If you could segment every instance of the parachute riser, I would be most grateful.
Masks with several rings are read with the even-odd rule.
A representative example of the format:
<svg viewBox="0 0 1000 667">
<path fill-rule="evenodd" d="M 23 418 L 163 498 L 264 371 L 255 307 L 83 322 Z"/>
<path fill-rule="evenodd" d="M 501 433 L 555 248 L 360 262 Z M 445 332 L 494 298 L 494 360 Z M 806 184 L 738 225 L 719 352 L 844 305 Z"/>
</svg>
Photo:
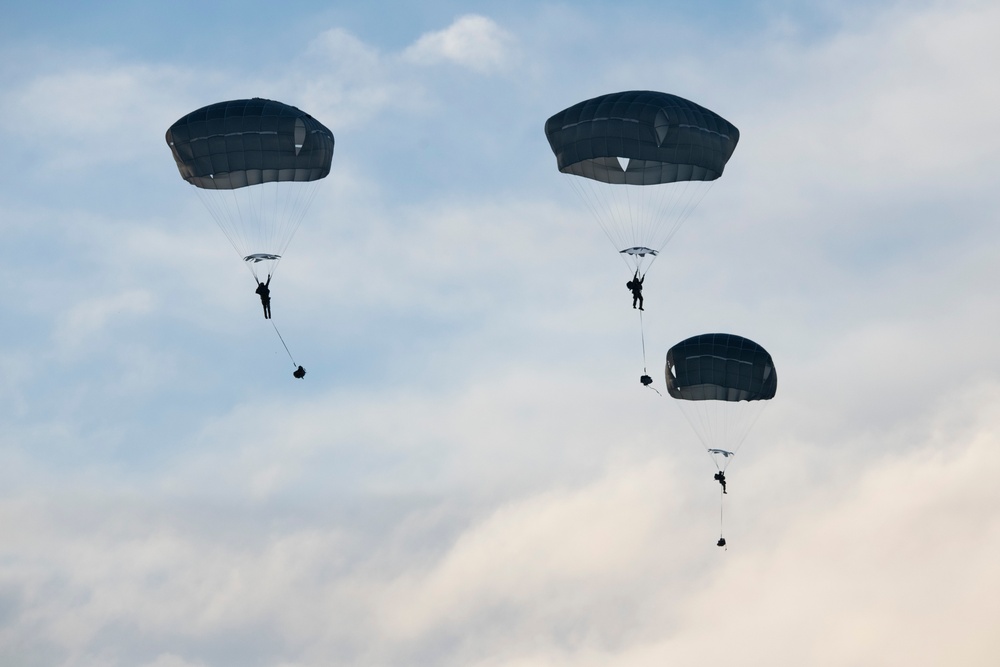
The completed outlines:
<svg viewBox="0 0 1000 667">
<path fill-rule="evenodd" d="M 254 279 L 256 283 L 266 282 L 268 278 L 273 277 L 280 262 L 280 259 L 261 262 L 244 261 L 247 267 Z"/>
</svg>

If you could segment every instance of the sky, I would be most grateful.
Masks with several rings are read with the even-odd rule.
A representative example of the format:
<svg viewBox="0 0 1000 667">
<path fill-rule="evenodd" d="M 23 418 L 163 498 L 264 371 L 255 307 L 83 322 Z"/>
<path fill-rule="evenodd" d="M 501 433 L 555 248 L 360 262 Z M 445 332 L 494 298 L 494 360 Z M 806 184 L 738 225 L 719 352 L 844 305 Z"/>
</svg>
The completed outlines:
<svg viewBox="0 0 1000 667">
<path fill-rule="evenodd" d="M 1000 174 L 999 6 L 984 0 L 889 2 L 355 2 L 16 3 L 0 22 L 0 235 L 0 665 L 82 667 L 399 667 L 643 667 L 668 664 L 867 666 L 994 665 L 1000 614 L 1000 345 L 997 178 Z M 713 109 L 740 128 L 740 142 L 723 175 L 663 251 L 646 278 L 643 338 L 625 284 L 631 274 L 558 169 L 542 130 L 547 117 L 583 99 L 629 89 L 668 91 Z M 174 164 L 163 133 L 180 116 L 217 100 L 273 98 L 308 111 L 337 137 L 333 165 L 271 284 L 274 316 L 290 354 L 265 321 L 242 263 Z M 664 354 L 675 342 L 709 331 L 740 334 L 765 346 L 777 364 L 779 387 L 729 468 L 722 550 L 719 491 L 711 461 L 676 404 L 637 382 L 646 367 L 662 392 Z M 296 381 L 290 356 L 309 371 Z"/>
</svg>

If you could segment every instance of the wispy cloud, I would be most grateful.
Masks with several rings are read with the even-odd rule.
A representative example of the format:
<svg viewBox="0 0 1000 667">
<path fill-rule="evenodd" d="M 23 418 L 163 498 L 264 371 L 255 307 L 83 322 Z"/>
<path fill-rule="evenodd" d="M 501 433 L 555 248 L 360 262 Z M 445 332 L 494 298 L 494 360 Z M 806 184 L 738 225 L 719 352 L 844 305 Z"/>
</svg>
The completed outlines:
<svg viewBox="0 0 1000 667">
<path fill-rule="evenodd" d="M 413 63 L 428 65 L 446 62 L 470 69 L 482 73 L 487 73 L 502 69 L 510 63 L 513 56 L 514 37 L 488 17 L 473 14 L 460 17 L 445 29 L 425 34 L 403 52 L 403 57 Z"/>
<path fill-rule="evenodd" d="M 0 92 L 0 110 L 8 120 L 7 131 L 13 130 L 11 139 L 24 146 L 34 158 L 42 160 L 46 169 L 55 171 L 89 169 L 114 170 L 146 153 L 162 139 L 165 129 L 173 120 L 174 95 L 177 87 L 187 76 L 175 67 L 125 64 L 105 57 L 104 66 L 76 64 L 60 67 L 48 62 L 43 65 L 53 69 Z"/>
<path fill-rule="evenodd" d="M 130 290 L 112 295 L 87 298 L 71 307 L 62 317 L 53 334 L 53 340 L 59 346 L 72 348 L 78 346 L 94 336 L 103 332 L 115 319 L 149 313 L 154 305 L 150 293 L 144 290 Z"/>
</svg>

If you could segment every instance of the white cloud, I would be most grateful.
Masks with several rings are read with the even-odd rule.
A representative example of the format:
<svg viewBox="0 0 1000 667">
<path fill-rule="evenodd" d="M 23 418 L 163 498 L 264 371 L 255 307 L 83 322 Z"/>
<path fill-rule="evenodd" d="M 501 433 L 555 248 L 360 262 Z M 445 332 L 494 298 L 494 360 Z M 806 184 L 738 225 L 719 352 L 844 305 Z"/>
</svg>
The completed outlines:
<svg viewBox="0 0 1000 667">
<path fill-rule="evenodd" d="M 481 631 L 480 618 L 503 618 L 507 632 L 517 633 L 530 627 L 580 624 L 596 634 L 622 632 L 621 622 L 608 603 L 635 592 L 637 574 L 657 559 L 650 545 L 665 546 L 661 539 L 667 508 L 678 506 L 669 485 L 670 471 L 657 461 L 641 469 L 626 469 L 582 488 L 553 490 L 499 507 L 492 515 L 467 530 L 428 572 L 408 572 L 390 583 L 378 597 L 378 615 L 388 632 L 402 641 L 433 633 L 469 632 L 471 626 Z"/>
<path fill-rule="evenodd" d="M 991 564 L 1000 552 L 1000 516 L 996 511 L 999 492 L 986 482 L 1000 467 L 997 446 L 1000 423 L 993 417 L 971 442 L 948 442 L 951 452 L 945 455 L 932 446 L 905 457 L 888 457 L 842 490 L 842 496 L 825 508 L 807 502 L 774 545 L 759 544 L 760 552 L 730 556 L 710 587 L 684 603 L 680 616 L 685 620 L 676 640 L 664 642 L 652 652 L 661 661 L 689 661 L 700 655 L 707 662 L 717 661 L 739 649 L 747 664 L 799 662 L 814 665 L 881 665 L 897 661 L 911 665 L 937 665 L 955 660 L 969 665 L 988 665 L 1000 643 L 986 628 L 996 616 L 998 606 L 991 594 L 1000 582 Z M 720 626 L 725 629 L 723 642 L 718 638 Z"/>
<path fill-rule="evenodd" d="M 6 127 L 19 142 L 26 142 L 33 156 L 43 157 L 47 169 L 72 170 L 91 168 L 114 169 L 116 164 L 125 163 L 153 150 L 169 156 L 163 137 L 167 127 L 179 117 L 176 90 L 190 79 L 182 70 L 170 66 L 129 65 L 109 61 L 101 66 L 84 66 L 74 62 L 54 69 L 0 93 L 0 110 L 8 120 Z"/>
<path fill-rule="evenodd" d="M 302 101 L 302 105 L 334 131 L 335 135 L 370 124 L 386 110 L 392 110 L 397 113 L 408 113 L 426 106 L 428 93 L 422 84 L 398 71 L 392 57 L 367 44 L 345 30 L 336 28 L 323 32 L 311 42 L 301 61 L 309 66 L 303 68 L 304 74 L 294 78 L 287 94 Z M 317 70 L 323 72 L 322 77 L 312 74 Z"/>
<path fill-rule="evenodd" d="M 173 654 L 166 653 L 159 656 L 151 662 L 141 665 L 141 667 L 207 667 L 205 662 L 192 662 Z"/>
<path fill-rule="evenodd" d="M 485 73 L 503 69 L 510 61 L 513 56 L 512 47 L 514 40 L 512 36 L 488 17 L 477 15 L 465 15 L 455 20 L 450 26 L 443 30 L 425 34 L 403 52 L 403 58 L 419 64 L 436 64 L 442 62 L 449 62 L 478 72 Z"/>
<path fill-rule="evenodd" d="M 0 507 L 8 555 L 0 569 L 0 590 L 16 591 L 17 620 L 4 628 L 8 646 L 31 640 L 38 632 L 63 649 L 85 656 L 95 639 L 124 624 L 148 638 L 170 638 L 176 656 L 195 656 L 203 638 L 224 636 L 254 652 L 257 660 L 309 666 L 327 664 L 393 665 L 432 646 L 435 665 L 621 664 L 631 666 L 722 661 L 738 652 L 744 664 L 883 665 L 900 656 L 908 665 L 932 667 L 958 655 L 964 665 L 987 667 L 999 646 L 992 629 L 998 606 L 992 594 L 1000 582 L 994 563 L 1000 550 L 1000 491 L 987 481 L 1000 474 L 999 421 L 990 408 L 1000 390 L 996 387 L 964 413 L 982 426 L 969 440 L 949 441 L 946 455 L 932 440 L 910 454 L 884 458 L 861 472 L 800 493 L 793 506 L 768 508 L 758 502 L 779 479 L 761 470 L 730 496 L 730 551 L 715 548 L 712 530 L 714 489 L 707 472 L 695 487 L 685 481 L 694 474 L 667 463 L 671 455 L 612 468 L 591 481 L 511 497 L 462 526 L 403 504 L 373 527 L 344 521 L 345 513 L 323 505 L 305 509 L 309 522 L 239 505 L 213 517 L 213 506 L 104 496 L 100 502 L 2 501 Z"/>
<path fill-rule="evenodd" d="M 52 336 L 57 345 L 68 348 L 74 348 L 106 329 L 110 322 L 125 316 L 142 315 L 150 312 L 154 304 L 150 293 L 140 289 L 132 289 L 112 295 L 87 298 L 71 307 L 61 318 Z"/>
<path fill-rule="evenodd" d="M 750 76 L 731 82 L 751 104 L 739 104 L 739 114 L 753 124 L 737 123 L 745 132 L 734 160 L 773 165 L 772 189 L 782 191 L 781 181 L 790 177 L 802 186 L 850 188 L 857 196 L 867 192 L 885 199 L 889 193 L 932 184 L 937 190 L 976 187 L 989 177 L 980 168 L 1000 156 L 1000 139 L 982 130 L 1000 109 L 1000 92 L 992 83 L 995 75 L 991 64 L 1000 60 L 1000 44 L 988 36 L 1000 29 L 1000 7 L 970 3 L 958 8 L 948 3 L 915 14 L 903 7 L 864 18 L 864 22 L 812 44 L 777 40 L 754 51 L 744 60 L 746 67 L 766 67 L 776 74 L 767 82 L 755 81 L 756 96 L 746 89 Z"/>
<path fill-rule="evenodd" d="M 46 664 L 221 665 L 650 666 L 743 660 L 746 664 L 991 665 L 996 653 L 998 518 L 997 358 L 989 334 L 997 330 L 994 208 L 981 211 L 983 232 L 970 243 L 933 215 L 917 215 L 907 230 L 930 229 L 941 242 L 933 257 L 896 251 L 892 271 L 860 265 L 868 229 L 890 230 L 902 248 L 916 236 L 880 218 L 844 219 L 842 206 L 863 208 L 875 198 L 903 208 L 918 194 L 937 191 L 952 217 L 966 212 L 954 193 L 979 186 L 955 173 L 957 164 L 990 173 L 997 140 L 974 137 L 992 119 L 996 10 L 986 3 L 914 16 L 895 11 L 823 41 L 713 50 L 720 74 L 701 83 L 731 102 L 744 138 L 731 169 L 698 210 L 712 223 L 682 230 L 648 282 L 647 344 L 654 377 L 667 344 L 719 323 L 757 339 L 776 355 L 783 385 L 734 465 L 726 517 L 730 551 L 717 550 L 718 490 L 694 437 L 673 406 L 638 387 L 639 339 L 617 261 L 591 220 L 571 217 L 572 198 L 552 175 L 554 207 L 526 197 L 518 169 L 496 183 L 510 194 L 461 200 L 429 180 L 424 204 L 403 200 L 386 162 L 402 154 L 395 145 L 367 165 L 359 157 L 389 110 L 406 116 L 407 134 L 435 136 L 418 107 L 451 92 L 428 64 L 450 62 L 488 73 L 510 65 L 514 38 L 483 17 L 465 17 L 398 54 L 386 53 L 337 28 L 320 35 L 296 66 L 253 87 L 292 91 L 342 136 L 346 175 L 318 203 L 331 224 L 301 230 L 278 295 L 302 295 L 312 343 L 329 365 L 301 382 L 273 380 L 259 341 L 266 335 L 243 269 L 193 197 L 183 216 L 203 218 L 201 227 L 149 216 L 111 230 L 99 200 L 75 197 L 61 227 L 48 216 L 16 227 L 54 265 L 68 257 L 99 267 L 106 280 L 87 288 L 44 267 L 10 274 L 28 294 L 56 294 L 24 318 L 58 322 L 52 340 L 106 368 L 110 346 L 135 376 L 57 373 L 11 346 L 0 357 L 7 411 L 2 451 L 9 482 L 0 496 L 0 663 L 10 646 L 52 649 Z M 148 155 L 172 170 L 161 132 L 176 116 L 139 122 L 145 78 L 172 77 L 160 68 L 82 68 L 71 66 L 0 94 L 30 142 L 88 148 L 119 136 L 116 123 L 149 140 Z M 639 63 L 627 39 L 599 66 L 542 82 L 576 90 L 629 77 L 664 81 L 663 62 Z M 150 376 L 168 379 L 159 394 L 99 413 L 60 405 L 59 396 L 109 396 Z M 155 321 L 200 372 L 182 376 L 158 344 L 131 348 L 117 332 L 136 319 Z M 220 380 L 211 405 L 189 405 L 221 349 L 252 371 Z M 550 164 L 539 113 L 529 150 L 496 154 L 507 165 Z M 28 118 L 19 103 L 59 100 L 61 90 L 107 96 Z M 179 114 L 194 106 L 194 78 L 184 73 L 166 83 Z M 85 450 L 86 471 L 52 461 Z M 848 250 L 850 262 L 828 258 L 831 237 Z M 344 351 L 343 329 L 370 339 Z M 411 159 L 450 147 L 428 140 Z M 961 124 L 949 126 L 953 106 L 969 112 Z M 877 174 L 897 174 L 883 193 Z M 118 447 L 99 443 L 116 427 Z M 55 374 L 63 394 L 41 384 Z M 246 86 L 234 76 L 224 90 Z"/>
</svg>

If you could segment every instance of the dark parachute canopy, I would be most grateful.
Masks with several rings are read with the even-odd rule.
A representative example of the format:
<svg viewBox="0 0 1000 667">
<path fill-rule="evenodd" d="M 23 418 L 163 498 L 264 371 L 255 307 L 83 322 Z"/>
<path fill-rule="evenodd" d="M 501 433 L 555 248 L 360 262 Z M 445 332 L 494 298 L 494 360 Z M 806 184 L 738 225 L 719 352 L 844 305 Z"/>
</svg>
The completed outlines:
<svg viewBox="0 0 1000 667">
<path fill-rule="evenodd" d="M 769 400 L 776 394 L 777 377 L 772 358 L 764 348 L 750 340 L 736 335 L 716 333 L 694 336 L 675 345 L 668 351 L 666 361 L 666 378 L 668 394 L 675 398 L 690 401 L 714 400 L 731 402 Z"/>
<path fill-rule="evenodd" d="M 689 422 L 720 471 L 724 471 L 739 448 L 767 402 L 775 396 L 777 384 L 776 370 L 770 354 L 755 342 L 734 334 L 713 333 L 694 336 L 675 345 L 667 352 L 665 374 L 667 390 Z"/>
<path fill-rule="evenodd" d="M 571 181 L 616 248 L 640 270 L 647 255 L 655 257 L 705 194 L 708 183 L 720 177 L 739 140 L 739 129 L 716 113 L 684 98 L 666 93 L 650 91 L 627 91 L 605 95 L 578 103 L 552 116 L 545 124 L 545 132 L 561 172 L 580 177 Z M 655 186 L 638 188 L 618 186 Z"/>
<path fill-rule="evenodd" d="M 220 227 L 257 279 L 259 270 L 273 271 L 302 220 L 316 192 L 314 183 L 329 174 L 334 150 L 334 137 L 330 130 L 310 115 L 294 107 L 272 100 L 255 98 L 221 102 L 203 107 L 180 118 L 166 131 L 166 139 L 182 178 L 197 187 L 203 201 Z"/>
<path fill-rule="evenodd" d="M 687 181 L 708 181 L 717 179 L 721 175 L 739 140 L 739 130 L 719 115 L 690 101 L 671 94 L 649 91 L 628 91 L 605 95 L 578 103 L 554 115 L 546 122 L 545 131 L 561 172 L 574 174 L 606 183 L 648 185 Z"/>
<path fill-rule="evenodd" d="M 318 121 L 299 109 L 276 101 L 254 98 L 216 103 L 191 112 L 177 121 L 167 130 L 166 137 L 182 177 L 197 187 L 207 189 L 235 189 L 268 182 L 307 182 L 321 179 L 329 173 L 334 149 L 333 133 Z"/>
</svg>

